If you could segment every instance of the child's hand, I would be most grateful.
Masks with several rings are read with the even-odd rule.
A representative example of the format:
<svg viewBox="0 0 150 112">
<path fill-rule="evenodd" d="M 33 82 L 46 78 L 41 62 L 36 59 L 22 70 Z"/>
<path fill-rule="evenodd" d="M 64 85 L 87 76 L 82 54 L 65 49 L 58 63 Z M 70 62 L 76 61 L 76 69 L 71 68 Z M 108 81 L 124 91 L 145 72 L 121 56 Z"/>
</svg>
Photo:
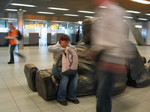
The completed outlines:
<svg viewBox="0 0 150 112">
<path fill-rule="evenodd" d="M 8 39 L 10 38 L 6 36 L 5 38 L 4 36 L 4 39 Z"/>
<path fill-rule="evenodd" d="M 64 51 L 65 53 L 66 49 L 65 47 L 63 51 Z"/>
</svg>

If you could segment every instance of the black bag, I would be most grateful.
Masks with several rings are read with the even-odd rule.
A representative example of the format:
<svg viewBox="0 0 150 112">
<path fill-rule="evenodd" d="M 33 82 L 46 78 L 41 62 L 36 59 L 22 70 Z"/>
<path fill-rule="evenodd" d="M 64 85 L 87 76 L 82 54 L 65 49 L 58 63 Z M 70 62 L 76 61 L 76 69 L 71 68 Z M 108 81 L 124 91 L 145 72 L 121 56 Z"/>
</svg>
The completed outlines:
<svg viewBox="0 0 150 112">
<path fill-rule="evenodd" d="M 20 31 L 18 30 L 17 29 L 18 34 L 16 38 L 18 39 L 16 40 L 20 40 L 18 41 L 22 40 L 22 36 L 23 37 Z"/>
<path fill-rule="evenodd" d="M 36 77 L 36 73 L 38 69 L 34 64 L 26 64 L 24 67 L 24 71 L 27 81 L 28 84 L 31 90 L 36 91 L 36 80 L 35 82 Z"/>
</svg>

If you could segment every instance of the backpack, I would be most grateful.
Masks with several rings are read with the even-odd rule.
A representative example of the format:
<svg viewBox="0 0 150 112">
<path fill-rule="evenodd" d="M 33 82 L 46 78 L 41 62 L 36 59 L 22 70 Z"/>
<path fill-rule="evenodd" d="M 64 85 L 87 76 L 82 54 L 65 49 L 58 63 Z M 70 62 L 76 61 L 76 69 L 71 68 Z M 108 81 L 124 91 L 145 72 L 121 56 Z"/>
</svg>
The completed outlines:
<svg viewBox="0 0 150 112">
<path fill-rule="evenodd" d="M 19 33 L 18 34 L 16 38 L 18 38 L 16 39 L 20 41 L 21 39 L 22 41 L 22 37 L 23 37 L 20 31 L 19 30 L 15 30 Z"/>
<path fill-rule="evenodd" d="M 57 63 L 56 66 L 58 65 L 58 64 L 61 60 L 62 58 L 62 66 L 61 73 L 66 76 L 76 75 L 78 71 L 77 72 L 78 66 L 78 56 L 76 50 L 73 48 L 69 48 L 64 52 L 62 52 L 62 54 L 60 58 L 59 58 Z"/>
</svg>

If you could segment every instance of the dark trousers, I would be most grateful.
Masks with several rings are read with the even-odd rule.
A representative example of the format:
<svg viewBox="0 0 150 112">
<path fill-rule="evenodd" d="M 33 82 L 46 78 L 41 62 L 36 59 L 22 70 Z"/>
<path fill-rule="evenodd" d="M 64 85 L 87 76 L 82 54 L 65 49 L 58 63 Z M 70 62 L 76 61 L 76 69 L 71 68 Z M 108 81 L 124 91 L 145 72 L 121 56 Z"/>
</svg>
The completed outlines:
<svg viewBox="0 0 150 112">
<path fill-rule="evenodd" d="M 17 45 L 10 45 L 10 62 L 14 62 L 14 50 L 16 46 Z"/>
<path fill-rule="evenodd" d="M 98 85 L 97 90 L 97 101 L 96 112 L 111 112 L 112 105 L 111 102 L 111 97 L 113 84 L 115 75 L 116 74 L 106 71 L 97 70 L 96 73 L 97 81 Z"/>
</svg>

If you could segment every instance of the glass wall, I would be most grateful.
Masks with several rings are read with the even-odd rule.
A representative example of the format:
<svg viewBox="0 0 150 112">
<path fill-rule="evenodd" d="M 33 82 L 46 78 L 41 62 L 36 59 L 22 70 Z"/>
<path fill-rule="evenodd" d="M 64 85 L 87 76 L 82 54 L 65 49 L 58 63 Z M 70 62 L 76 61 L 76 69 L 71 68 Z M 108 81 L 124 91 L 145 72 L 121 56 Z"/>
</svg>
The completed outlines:
<svg viewBox="0 0 150 112">
<path fill-rule="evenodd" d="M 59 39 L 60 35 L 65 33 L 65 34 L 69 35 L 71 39 L 70 43 L 75 43 L 76 37 L 76 33 L 78 33 L 78 30 L 81 30 L 80 33 L 82 33 L 82 28 L 80 24 L 76 23 L 67 22 L 53 21 L 51 22 L 49 22 L 48 25 L 48 33 L 51 33 L 52 37 L 51 36 L 52 40 L 51 38 L 52 42 L 52 44 L 56 43 Z"/>
<path fill-rule="evenodd" d="M 70 43 L 75 44 L 77 39 L 77 34 L 82 35 L 82 25 L 76 22 L 75 24 L 75 22 L 57 21 L 50 21 L 50 22 L 42 20 L 24 20 L 23 28 L 23 32 L 24 40 L 23 39 L 24 45 L 36 44 L 39 45 L 47 45 L 48 41 L 47 43 L 48 39 L 46 38 L 49 38 L 50 43 L 48 44 L 54 44 L 58 41 L 60 36 L 65 33 L 65 34 L 69 35 L 71 39 Z M 9 22 L 13 23 L 16 28 L 17 28 L 17 19 L 0 19 L 0 33 L 3 32 L 8 32 L 7 23 Z M 80 37 L 81 39 L 81 36 Z"/>
<path fill-rule="evenodd" d="M 8 46 L 8 42 L 3 38 L 8 35 L 9 28 L 8 30 L 7 26 L 8 21 L 9 22 L 13 23 L 16 28 L 17 26 L 17 20 L 15 19 L 0 19 L 0 46 Z"/>
<path fill-rule="evenodd" d="M 55 44 L 58 40 L 59 39 L 59 35 L 64 34 L 64 33 L 67 34 L 67 22 L 66 22 L 53 21 L 49 22 L 48 23 L 48 32 L 51 36 L 51 44 Z"/>
<path fill-rule="evenodd" d="M 0 19 L 0 32 L 8 32 L 9 29 L 7 27 L 7 23 L 9 22 L 13 23 L 14 26 L 17 27 L 17 20 L 15 19 Z"/>
<path fill-rule="evenodd" d="M 25 20 L 24 23 L 23 33 L 24 39 L 24 44 L 28 44 L 32 44 L 32 42 L 30 43 L 30 38 L 33 38 L 30 36 L 35 36 L 33 35 L 37 36 L 34 38 L 38 39 L 38 44 L 41 45 L 45 44 L 48 42 L 46 41 L 47 35 L 47 21 L 37 21 L 29 20 Z"/>
</svg>

